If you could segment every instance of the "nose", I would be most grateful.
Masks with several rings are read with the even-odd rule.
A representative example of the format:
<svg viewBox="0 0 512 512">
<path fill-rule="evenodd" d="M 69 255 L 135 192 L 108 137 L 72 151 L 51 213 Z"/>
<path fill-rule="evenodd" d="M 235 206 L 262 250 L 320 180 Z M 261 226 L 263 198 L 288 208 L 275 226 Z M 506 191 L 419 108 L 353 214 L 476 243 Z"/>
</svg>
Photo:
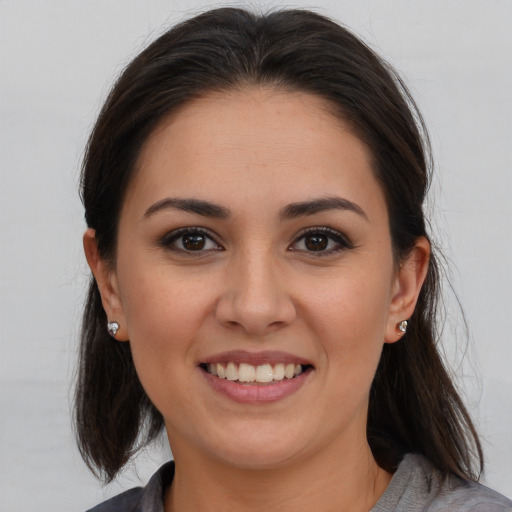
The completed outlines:
<svg viewBox="0 0 512 512">
<path fill-rule="evenodd" d="M 288 292 L 287 280 L 280 267 L 271 254 L 253 252 L 242 254 L 236 259 L 232 261 L 226 271 L 222 292 L 216 307 L 216 320 L 225 327 L 238 328 L 251 335 L 264 335 L 290 324 L 296 316 L 296 309 L 292 298 Z"/>
</svg>

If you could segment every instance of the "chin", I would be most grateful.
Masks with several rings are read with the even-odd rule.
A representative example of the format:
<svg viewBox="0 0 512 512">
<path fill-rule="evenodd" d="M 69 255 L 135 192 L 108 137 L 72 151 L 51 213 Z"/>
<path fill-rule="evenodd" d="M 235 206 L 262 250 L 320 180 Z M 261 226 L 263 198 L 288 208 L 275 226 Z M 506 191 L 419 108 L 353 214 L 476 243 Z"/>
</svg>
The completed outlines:
<svg viewBox="0 0 512 512">
<path fill-rule="evenodd" d="M 304 452 L 304 440 L 300 440 L 301 435 L 295 435 L 288 429 L 279 428 L 273 429 L 259 425 L 252 424 L 235 433 L 231 430 L 225 432 L 225 436 L 214 443 L 210 443 L 210 453 L 217 459 L 229 465 L 249 470 L 276 469 L 285 466 L 300 457 Z"/>
<path fill-rule="evenodd" d="M 282 468 L 289 464 L 295 459 L 297 454 L 293 454 L 288 450 L 278 449 L 266 450 L 261 447 L 259 449 L 243 447 L 239 450 L 234 450 L 228 453 L 216 454 L 217 458 L 221 459 L 224 464 L 245 470 L 269 470 Z"/>
</svg>

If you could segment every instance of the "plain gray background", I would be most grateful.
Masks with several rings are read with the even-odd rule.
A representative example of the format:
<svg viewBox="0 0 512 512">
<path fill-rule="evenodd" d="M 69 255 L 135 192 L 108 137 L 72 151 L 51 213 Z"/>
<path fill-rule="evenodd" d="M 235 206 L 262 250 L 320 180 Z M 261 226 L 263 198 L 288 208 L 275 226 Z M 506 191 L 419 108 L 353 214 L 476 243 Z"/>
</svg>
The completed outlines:
<svg viewBox="0 0 512 512">
<path fill-rule="evenodd" d="M 337 0 L 216 4 L 191 0 L 92 0 L 80 2 L 65 0 L 0 0 L 0 491 L 2 512 L 34 509 L 56 512 L 85 509 L 123 488 L 143 482 L 169 454 L 164 443 L 142 455 L 135 470 L 129 468 L 119 481 L 103 490 L 84 467 L 73 445 L 69 408 L 82 297 L 88 274 L 81 248 L 81 236 L 85 227 L 77 190 L 80 161 L 88 132 L 114 78 L 133 56 L 171 24 L 214 5 L 245 5 L 262 11 L 270 7 L 309 7 L 345 23 L 392 63 L 405 78 L 425 116 L 432 138 L 437 169 L 430 206 L 434 219 L 434 234 L 450 263 L 452 281 L 466 311 L 470 332 L 469 345 L 452 295 L 447 293 L 449 321 L 443 334 L 446 353 L 481 432 L 488 461 L 485 482 L 512 497 L 512 374 L 512 338 L 509 327 L 512 314 L 512 136 L 512 0 Z"/>
</svg>

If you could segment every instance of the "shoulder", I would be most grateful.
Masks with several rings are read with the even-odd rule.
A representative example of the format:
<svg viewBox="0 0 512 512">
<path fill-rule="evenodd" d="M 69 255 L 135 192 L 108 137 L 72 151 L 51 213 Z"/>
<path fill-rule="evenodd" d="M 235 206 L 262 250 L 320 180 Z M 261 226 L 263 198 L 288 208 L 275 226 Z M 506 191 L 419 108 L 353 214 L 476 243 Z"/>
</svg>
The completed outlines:
<svg viewBox="0 0 512 512">
<path fill-rule="evenodd" d="M 404 458 L 397 470 L 388 488 L 375 507 L 371 512 L 468 512 L 472 511 L 487 512 L 512 512 L 512 501 L 498 493 L 478 483 L 462 479 L 456 476 L 452 475 L 445 478 L 432 464 L 420 455 L 407 454 Z"/>
<path fill-rule="evenodd" d="M 140 509 L 141 498 L 144 492 L 144 488 L 139 487 L 131 489 L 109 499 L 96 506 L 88 511 L 86 512 L 119 512 L 123 511 L 128 512 L 135 512 Z"/>
<path fill-rule="evenodd" d="M 151 478 L 145 487 L 139 487 L 128 490 L 107 500 L 87 512 L 160 512 L 163 510 L 163 500 L 164 492 L 171 483 L 174 475 L 174 462 L 170 461 L 162 466 Z"/>
<path fill-rule="evenodd" d="M 471 511 L 502 512 L 512 512 L 512 501 L 495 491 L 479 483 L 468 481 L 456 477 L 451 479 L 447 482 L 446 491 L 439 496 L 434 502 L 431 508 L 432 512 Z"/>
</svg>

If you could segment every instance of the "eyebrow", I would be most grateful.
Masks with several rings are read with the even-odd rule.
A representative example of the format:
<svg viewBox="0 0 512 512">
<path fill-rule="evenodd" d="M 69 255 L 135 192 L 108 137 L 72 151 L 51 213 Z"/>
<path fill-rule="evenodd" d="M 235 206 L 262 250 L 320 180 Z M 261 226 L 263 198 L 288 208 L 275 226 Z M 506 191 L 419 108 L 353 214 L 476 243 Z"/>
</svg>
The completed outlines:
<svg viewBox="0 0 512 512">
<path fill-rule="evenodd" d="M 165 198 L 165 199 L 158 201 L 147 209 L 144 214 L 144 218 L 148 218 L 158 212 L 172 209 L 176 209 L 201 215 L 201 216 L 224 219 L 229 217 L 230 213 L 229 209 L 204 200 L 189 198 Z"/>
<path fill-rule="evenodd" d="M 330 210 L 340 210 L 351 211 L 368 220 L 367 215 L 361 207 L 355 203 L 346 199 L 335 196 L 333 197 L 326 197 L 307 201 L 292 203 L 283 208 L 280 212 L 280 216 L 281 220 L 288 220 L 303 216 L 313 215 L 319 213 Z"/>
<path fill-rule="evenodd" d="M 340 197 L 334 196 L 292 203 L 280 210 L 279 217 L 281 221 L 294 219 L 303 216 L 313 215 L 331 210 L 338 210 L 351 211 L 368 220 L 367 215 L 360 206 L 353 202 Z M 165 198 L 155 203 L 146 210 L 143 217 L 147 219 L 156 213 L 162 211 L 178 209 L 187 212 L 196 214 L 207 217 L 225 219 L 229 217 L 231 213 L 229 209 L 208 201 L 192 198 Z"/>
</svg>

